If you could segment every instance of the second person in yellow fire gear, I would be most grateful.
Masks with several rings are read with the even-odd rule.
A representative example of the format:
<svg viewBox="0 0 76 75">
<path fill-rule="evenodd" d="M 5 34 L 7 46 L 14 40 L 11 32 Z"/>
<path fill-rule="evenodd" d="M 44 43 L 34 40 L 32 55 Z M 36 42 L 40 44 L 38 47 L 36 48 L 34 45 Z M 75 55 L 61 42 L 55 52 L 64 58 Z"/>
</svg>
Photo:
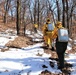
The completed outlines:
<svg viewBox="0 0 76 75">
<path fill-rule="evenodd" d="M 46 22 L 46 24 L 44 24 L 43 29 L 43 31 L 44 41 L 47 46 L 49 46 L 49 48 L 54 49 L 52 46 L 52 32 L 54 31 L 49 31 L 48 28 L 48 24 L 51 24 L 52 25 L 49 18 L 48 18 Z M 53 27 L 55 28 L 54 25 Z"/>
</svg>

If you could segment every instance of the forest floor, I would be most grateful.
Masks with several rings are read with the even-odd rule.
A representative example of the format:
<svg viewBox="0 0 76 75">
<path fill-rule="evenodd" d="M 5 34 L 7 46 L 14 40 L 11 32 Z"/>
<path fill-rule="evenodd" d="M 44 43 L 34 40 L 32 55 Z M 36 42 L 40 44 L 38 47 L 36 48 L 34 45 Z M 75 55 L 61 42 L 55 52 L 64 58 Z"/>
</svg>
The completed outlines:
<svg viewBox="0 0 76 75">
<path fill-rule="evenodd" d="M 32 42 L 30 37 L 25 36 L 27 37 L 22 36 L 18 36 L 14 41 L 9 41 L 5 46 L 17 48 L 28 47 L 26 46 L 32 45 L 37 43 L 39 42 Z M 51 54 L 51 57 L 49 59 L 58 61 L 57 55 L 55 50 L 53 51 L 47 48 L 48 47 L 43 47 L 45 53 L 50 54 Z M 70 69 L 72 66 L 72 64 L 70 64 L 65 61 L 65 70 L 63 70 L 63 74 L 60 75 L 70 75 L 71 70 Z M 9 26 L 6 26 L 0 25 L 0 32 L 4 32 L 5 30 L 9 29 Z M 57 75 L 59 74 L 55 74 L 48 72 L 50 71 L 45 70 L 47 71 L 40 72 L 42 73 L 39 75 Z M 76 47 L 73 47 L 73 49 L 69 51 L 67 51 L 67 55 L 69 53 L 73 53 L 73 55 L 76 51 Z M 54 63 L 52 62 L 50 62 L 50 66 L 53 68 L 54 67 Z M 43 65 L 44 68 L 47 66 Z M 12 30 L 14 27 L 11 27 Z M 13 33 L 13 31 L 10 32 Z M 67 57 L 66 56 L 66 58 L 67 58 Z"/>
</svg>

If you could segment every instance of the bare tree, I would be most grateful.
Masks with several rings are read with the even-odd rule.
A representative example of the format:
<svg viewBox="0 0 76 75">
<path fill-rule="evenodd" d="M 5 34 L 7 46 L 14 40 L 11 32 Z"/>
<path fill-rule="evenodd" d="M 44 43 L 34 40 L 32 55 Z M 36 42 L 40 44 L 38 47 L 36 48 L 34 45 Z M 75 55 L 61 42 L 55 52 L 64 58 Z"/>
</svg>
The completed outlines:
<svg viewBox="0 0 76 75">
<path fill-rule="evenodd" d="M 16 19 L 16 24 L 17 34 L 19 35 L 22 29 L 22 32 L 25 36 L 25 31 L 28 26 L 31 25 L 33 27 L 34 24 L 38 24 L 40 29 L 42 25 L 46 22 L 46 18 L 48 17 L 52 20 L 51 21 L 55 23 L 57 21 L 62 21 L 64 27 L 68 28 L 69 30 L 70 28 L 70 27 L 73 23 L 75 21 L 76 15 L 76 0 L 0 0 L 0 5 L 1 9 L 0 10 L 0 14 L 2 14 L 3 18 L 3 22 L 6 23 L 8 22 L 8 18 L 10 23 L 11 22 L 10 20 Z M 11 19 L 9 19 L 10 16 Z M 17 4 L 17 8 L 16 6 Z"/>
<path fill-rule="evenodd" d="M 20 31 L 20 0 L 17 0 L 17 20 L 16 24 L 17 34 L 18 36 L 20 34 L 19 29 Z"/>
<path fill-rule="evenodd" d="M 60 10 L 58 0 L 56 0 L 57 11 L 58 17 L 58 21 L 60 21 Z"/>
<path fill-rule="evenodd" d="M 10 0 L 5 0 L 5 4 L 4 7 L 5 11 L 4 16 L 4 23 L 7 23 L 7 19 L 9 8 Z"/>
<path fill-rule="evenodd" d="M 52 18 L 55 25 L 55 19 L 54 15 L 55 15 L 54 11 L 56 8 L 57 7 L 53 5 L 54 1 L 51 1 L 47 0 L 49 7 L 50 8 L 48 8 L 51 13 L 52 17 L 51 20 Z M 54 8 L 53 9 L 53 7 L 54 7 Z"/>
<path fill-rule="evenodd" d="M 62 23 L 65 28 L 65 0 L 62 0 L 63 7 L 63 11 L 62 22 Z"/>
<path fill-rule="evenodd" d="M 38 1 L 38 27 L 39 25 L 39 16 L 40 16 L 39 14 L 40 12 L 39 13 L 40 9 L 39 11 L 40 6 L 39 8 L 40 5 L 39 0 Z"/>
</svg>

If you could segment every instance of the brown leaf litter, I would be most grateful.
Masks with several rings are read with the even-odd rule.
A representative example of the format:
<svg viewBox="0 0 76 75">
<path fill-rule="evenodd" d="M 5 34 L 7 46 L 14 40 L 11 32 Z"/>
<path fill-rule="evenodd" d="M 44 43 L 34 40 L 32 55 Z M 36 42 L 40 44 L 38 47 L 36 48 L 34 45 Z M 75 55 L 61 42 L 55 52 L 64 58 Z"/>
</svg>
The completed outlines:
<svg viewBox="0 0 76 75">
<path fill-rule="evenodd" d="M 10 47 L 17 48 L 27 47 L 27 46 L 32 44 L 32 43 L 29 38 L 28 38 L 24 36 L 19 36 L 14 39 L 16 40 L 10 41 L 4 46 Z"/>
</svg>

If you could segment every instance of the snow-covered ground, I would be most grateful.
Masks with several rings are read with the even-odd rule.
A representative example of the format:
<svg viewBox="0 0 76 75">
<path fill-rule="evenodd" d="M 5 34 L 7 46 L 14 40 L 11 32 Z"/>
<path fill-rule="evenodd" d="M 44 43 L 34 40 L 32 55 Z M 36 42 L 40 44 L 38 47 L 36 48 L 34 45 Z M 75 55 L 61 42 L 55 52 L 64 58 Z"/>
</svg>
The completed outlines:
<svg viewBox="0 0 76 75">
<path fill-rule="evenodd" d="M 54 61 L 52 62 L 55 62 L 55 67 L 53 68 L 51 67 L 49 61 L 51 61 L 53 60 L 47 59 L 52 55 L 48 54 L 44 53 L 44 52 L 43 48 L 41 48 L 39 47 L 43 44 L 41 43 L 37 43 L 37 44 L 22 48 L 23 49 L 9 48 L 9 50 L 4 52 L 0 52 L 0 75 L 39 75 L 42 71 L 47 70 L 54 73 L 58 73 L 61 72 L 58 68 L 57 70 L 57 66 L 56 61 Z M 16 35 L 10 36 L 12 35 L 4 34 L 0 34 L 0 49 L 3 49 L 1 48 L 6 46 L 5 45 L 8 41 L 13 40 L 15 39 L 13 38 L 17 37 Z M 76 54 L 68 54 L 68 58 L 65 59 L 66 61 L 72 64 L 73 64 L 72 70 L 74 71 L 70 74 L 72 75 L 76 75 Z M 68 43 L 67 49 L 70 50 L 71 48 L 71 47 Z M 46 65 L 47 67 L 48 68 L 43 68 L 42 65 Z M 35 37 L 37 36 L 40 37 L 38 36 L 43 34 L 41 34 L 37 35 L 37 33 Z M 40 54 L 40 56 L 37 55 Z M 28 31 L 27 32 L 28 34 Z M 34 39 L 34 36 L 33 37 Z M 9 37 L 11 38 L 8 38 Z"/>
</svg>

